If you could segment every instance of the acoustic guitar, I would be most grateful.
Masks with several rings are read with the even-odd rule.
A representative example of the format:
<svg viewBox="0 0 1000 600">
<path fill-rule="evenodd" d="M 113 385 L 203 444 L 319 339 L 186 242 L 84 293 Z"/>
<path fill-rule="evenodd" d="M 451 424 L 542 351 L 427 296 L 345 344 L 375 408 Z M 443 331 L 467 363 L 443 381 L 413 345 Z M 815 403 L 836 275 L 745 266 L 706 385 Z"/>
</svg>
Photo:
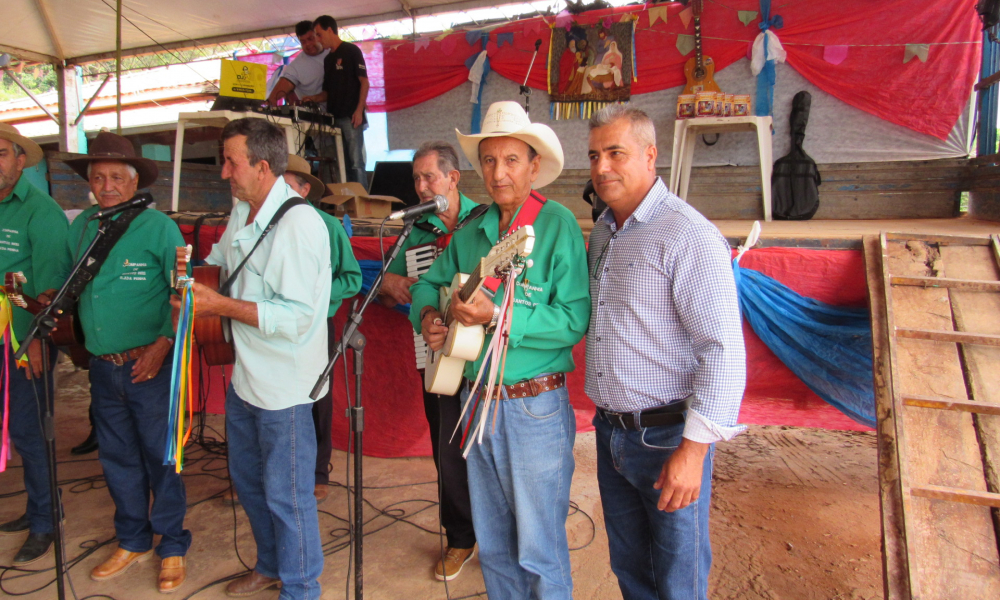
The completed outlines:
<svg viewBox="0 0 1000 600">
<path fill-rule="evenodd" d="M 449 309 L 455 291 L 460 289 L 459 298 L 464 302 L 469 302 L 485 282 L 485 278 L 493 276 L 498 278 L 515 266 L 515 262 L 530 255 L 533 247 L 534 237 L 532 226 L 528 225 L 517 229 L 499 241 L 479 263 L 471 274 L 457 273 L 450 287 L 440 289 L 439 306 L 446 317 L 449 330 L 445 343 L 441 350 L 431 353 L 427 358 L 425 374 L 425 388 L 428 392 L 445 395 L 453 395 L 458 392 L 466 363 L 478 359 L 485 339 L 485 328 L 481 325 L 464 326 L 453 318 Z"/>
<path fill-rule="evenodd" d="M 64 313 L 56 316 L 56 327 L 51 334 L 51 341 L 54 345 L 63 349 L 70 357 L 74 365 L 82 369 L 89 369 L 89 360 L 91 355 L 84 346 L 82 331 L 79 327 L 79 323 L 73 314 Z M 7 272 L 4 277 L 3 285 L 0 287 L 12 304 L 26 310 L 35 316 L 43 310 L 46 306 L 23 292 L 23 285 L 28 281 L 22 272 Z"/>
<path fill-rule="evenodd" d="M 686 80 L 686 84 L 682 94 L 694 94 L 705 91 L 712 92 L 720 92 L 721 90 L 714 80 L 715 65 L 712 58 L 703 56 L 701 40 L 700 20 L 703 0 L 693 0 L 692 5 L 695 33 L 695 56 L 687 60 L 684 67 L 684 72 Z"/>
<path fill-rule="evenodd" d="M 235 363 L 235 353 L 229 319 L 221 317 L 199 317 L 196 313 L 194 323 L 194 337 L 196 345 L 209 366 L 231 365 Z M 174 272 L 174 286 L 179 293 L 184 293 L 184 288 L 187 282 L 191 280 L 218 292 L 223 279 L 222 267 L 212 265 L 192 267 L 192 277 L 185 277 L 178 274 L 187 272 L 187 266 L 191 258 L 192 246 L 177 247 L 176 268 Z"/>
</svg>

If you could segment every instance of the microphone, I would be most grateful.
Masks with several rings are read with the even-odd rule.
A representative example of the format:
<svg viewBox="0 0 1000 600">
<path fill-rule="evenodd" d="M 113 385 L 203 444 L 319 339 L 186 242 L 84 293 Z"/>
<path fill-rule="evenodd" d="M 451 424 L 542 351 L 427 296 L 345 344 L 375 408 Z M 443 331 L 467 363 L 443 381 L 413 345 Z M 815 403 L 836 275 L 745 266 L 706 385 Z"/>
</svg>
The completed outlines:
<svg viewBox="0 0 1000 600">
<path fill-rule="evenodd" d="M 109 208 L 100 210 L 91 215 L 87 220 L 101 219 L 105 219 L 121 212 L 134 208 L 144 207 L 154 202 L 152 195 L 148 193 L 142 193 L 136 195 L 127 201 Z"/>
<path fill-rule="evenodd" d="M 433 200 L 428 201 L 403 209 L 394 212 L 389 215 L 388 219 L 403 219 L 405 220 L 414 219 L 428 212 L 441 213 L 447 211 L 449 204 L 448 199 L 442 195 L 436 195 Z"/>
</svg>

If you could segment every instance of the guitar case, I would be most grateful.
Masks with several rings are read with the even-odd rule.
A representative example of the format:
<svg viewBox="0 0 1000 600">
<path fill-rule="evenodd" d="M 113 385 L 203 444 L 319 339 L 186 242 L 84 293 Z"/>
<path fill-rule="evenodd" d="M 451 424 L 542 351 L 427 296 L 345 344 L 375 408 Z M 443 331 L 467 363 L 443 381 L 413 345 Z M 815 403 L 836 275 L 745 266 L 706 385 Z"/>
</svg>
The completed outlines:
<svg viewBox="0 0 1000 600">
<path fill-rule="evenodd" d="M 790 120 L 790 127 L 792 139 L 792 147 L 789 153 L 775 162 L 772 173 L 772 215 L 775 220 L 808 220 L 814 216 L 819 207 L 819 194 L 818 187 L 822 182 L 816 163 L 802 148 L 811 105 L 811 95 L 805 91 L 801 91 L 794 96 Z"/>
</svg>

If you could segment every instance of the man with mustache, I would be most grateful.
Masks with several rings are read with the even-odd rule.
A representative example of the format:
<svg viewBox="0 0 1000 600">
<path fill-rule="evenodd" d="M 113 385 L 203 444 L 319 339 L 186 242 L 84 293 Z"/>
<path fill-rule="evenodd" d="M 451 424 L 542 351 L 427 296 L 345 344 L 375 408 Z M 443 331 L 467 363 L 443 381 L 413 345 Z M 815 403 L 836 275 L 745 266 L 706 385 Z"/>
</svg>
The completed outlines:
<svg viewBox="0 0 1000 600">
<path fill-rule="evenodd" d="M 458 190 L 460 176 L 458 156 L 454 148 L 445 141 L 431 141 L 423 144 L 414 155 L 412 165 L 414 185 L 422 203 L 432 201 L 438 194 L 448 198 L 448 209 L 442 214 L 425 214 L 418 219 L 414 229 L 386 274 L 379 299 L 387 307 L 411 303 L 409 288 L 418 280 L 407 276 L 405 252 L 414 247 L 432 244 L 439 249 L 445 248 L 456 231 L 483 213 L 489 207 L 475 203 Z M 433 458 L 438 472 L 441 521 L 446 533 L 447 547 L 435 566 L 434 577 L 441 581 L 451 581 L 459 575 L 466 562 L 473 557 L 476 540 L 472 519 L 465 459 L 461 455 L 460 443 L 448 441 L 462 413 L 459 395 L 445 396 L 423 391 L 425 414 L 429 424 Z"/>
<path fill-rule="evenodd" d="M 174 221 L 153 207 L 140 211 L 114 246 L 95 278 L 87 285 L 78 303 L 78 315 L 91 359 L 89 372 L 94 423 L 100 448 L 99 457 L 110 494 L 116 508 L 114 523 L 119 546 L 110 557 L 91 571 L 91 579 L 101 581 L 117 577 L 134 564 L 151 557 L 154 535 L 161 536 L 155 552 L 162 559 L 158 583 L 159 592 L 173 592 L 186 578 L 185 555 L 191 543 L 191 533 L 182 526 L 186 511 L 186 489 L 174 466 L 164 464 L 168 425 L 171 353 L 175 335 L 170 304 L 177 247 L 186 245 Z M 102 131 L 91 144 L 88 155 L 65 162 L 87 182 L 99 205 L 82 212 L 72 223 L 66 247 L 69 258 L 75 262 L 95 237 L 100 222 L 88 218 L 98 210 L 110 208 L 132 199 L 138 189 L 150 187 L 159 176 L 155 162 L 137 156 L 132 143 L 123 137 Z M 123 212 L 111 218 L 120 219 L 129 213 Z"/>
<path fill-rule="evenodd" d="M 61 286 L 66 268 L 65 246 L 68 222 L 62 210 L 50 196 L 34 187 L 23 174 L 23 170 L 40 162 L 44 156 L 41 148 L 9 124 L 0 124 L 0 277 L 9 272 L 22 272 L 26 277 L 24 293 L 45 302 L 54 289 Z M 55 363 L 55 348 L 43 359 L 40 341 L 35 340 L 28 346 L 28 366 L 18 366 L 10 355 L 7 359 L 9 389 L 0 379 L 0 397 L 9 393 L 9 431 L 11 440 L 22 460 L 27 502 L 25 513 L 18 518 L 0 525 L 0 535 L 16 535 L 28 531 L 28 536 L 13 560 L 14 567 L 22 567 L 33 563 L 47 555 L 54 537 L 46 446 L 40 419 L 41 408 L 35 398 L 44 398 L 44 388 L 53 389 L 52 369 Z M 15 306 L 12 312 L 11 330 L 16 339 L 24 340 L 33 317 L 26 310 Z M 43 360 L 48 362 L 47 383 L 41 379 Z"/>
</svg>

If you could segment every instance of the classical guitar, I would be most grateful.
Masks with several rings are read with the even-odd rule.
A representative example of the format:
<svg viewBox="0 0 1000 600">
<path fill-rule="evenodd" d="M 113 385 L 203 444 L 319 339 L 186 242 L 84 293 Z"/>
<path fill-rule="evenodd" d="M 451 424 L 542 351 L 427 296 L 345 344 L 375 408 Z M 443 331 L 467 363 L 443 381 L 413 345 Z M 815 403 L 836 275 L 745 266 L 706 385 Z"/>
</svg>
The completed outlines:
<svg viewBox="0 0 1000 600">
<path fill-rule="evenodd" d="M 56 316 L 56 327 L 51 334 L 51 340 L 54 345 L 63 349 L 70 357 L 74 365 L 83 369 L 88 369 L 90 356 L 83 343 L 83 336 L 78 323 L 73 314 L 66 313 Z M 28 281 L 22 272 L 7 272 L 4 277 L 2 291 L 14 305 L 26 310 L 35 316 L 46 307 L 23 292 L 23 285 Z"/>
<path fill-rule="evenodd" d="M 459 298 L 466 303 L 470 301 L 490 276 L 499 277 L 516 266 L 517 262 L 531 254 L 534 241 L 533 227 L 528 224 L 512 232 L 497 243 L 470 274 L 457 273 L 449 287 L 441 289 L 439 306 L 446 319 L 449 330 L 445 343 L 441 350 L 430 353 L 427 359 L 425 374 L 425 388 L 428 392 L 446 395 L 453 395 L 458 392 L 466 362 L 477 360 L 486 337 L 483 325 L 464 326 L 453 318 L 449 309 L 455 291 L 459 289 Z"/>
<path fill-rule="evenodd" d="M 712 58 L 703 56 L 701 41 L 701 35 L 700 22 L 703 0 L 693 0 L 692 5 L 695 34 L 695 56 L 687 60 L 684 67 L 684 72 L 686 80 L 686 84 L 682 94 L 695 94 L 699 92 L 720 92 L 721 90 L 714 80 L 715 65 Z"/>
<path fill-rule="evenodd" d="M 194 336 L 196 345 L 209 366 L 229 365 L 235 363 L 235 353 L 229 320 L 222 317 L 201 317 L 196 315 L 194 321 Z M 193 267 L 191 278 L 179 277 L 178 273 L 186 273 L 191 254 L 191 246 L 177 247 L 177 262 L 174 279 L 175 286 L 181 294 L 183 287 L 190 279 L 213 290 L 218 291 L 224 278 L 221 267 L 212 265 Z"/>
</svg>

